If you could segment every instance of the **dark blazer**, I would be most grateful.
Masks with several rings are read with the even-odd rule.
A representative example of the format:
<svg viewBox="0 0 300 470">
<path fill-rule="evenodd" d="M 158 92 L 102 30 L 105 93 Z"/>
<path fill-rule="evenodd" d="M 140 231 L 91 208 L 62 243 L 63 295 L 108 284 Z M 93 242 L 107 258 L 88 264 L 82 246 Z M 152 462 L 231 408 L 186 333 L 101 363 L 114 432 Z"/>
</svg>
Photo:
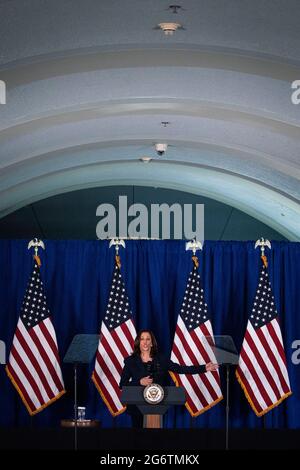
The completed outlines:
<svg viewBox="0 0 300 470">
<path fill-rule="evenodd" d="M 120 388 L 129 385 L 136 386 L 140 385 L 140 379 L 149 375 L 153 377 L 153 382 L 162 385 L 168 385 L 169 381 L 169 376 L 168 371 L 170 371 L 181 374 L 198 374 L 206 371 L 205 365 L 197 366 L 181 366 L 160 354 L 157 354 L 153 359 L 153 360 L 145 365 L 139 355 L 132 355 L 126 358 L 124 362 L 124 366 L 121 377 L 120 384 Z"/>
</svg>

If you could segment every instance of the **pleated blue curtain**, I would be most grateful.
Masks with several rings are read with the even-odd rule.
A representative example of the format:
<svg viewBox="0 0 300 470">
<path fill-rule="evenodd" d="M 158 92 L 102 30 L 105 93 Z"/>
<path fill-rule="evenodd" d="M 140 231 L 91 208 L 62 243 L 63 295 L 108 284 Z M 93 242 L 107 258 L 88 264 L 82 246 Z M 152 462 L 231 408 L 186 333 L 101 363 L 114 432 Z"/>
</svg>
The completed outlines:
<svg viewBox="0 0 300 470">
<path fill-rule="evenodd" d="M 41 269 L 53 322 L 55 327 L 60 354 L 62 360 L 75 333 L 98 333 L 107 302 L 114 263 L 114 249 L 109 249 L 108 241 L 61 241 L 45 240 L 46 252 L 41 254 L 42 264 Z M 120 249 L 123 274 L 137 328 L 150 328 L 155 332 L 162 353 L 170 354 L 176 324 L 189 272 L 192 267 L 191 252 L 185 252 L 185 241 L 126 241 L 126 250 Z M 259 427 L 300 428 L 300 365 L 291 363 L 293 341 L 300 338 L 300 244 L 291 242 L 273 242 L 271 251 L 267 253 L 269 261 L 269 271 L 282 329 L 293 395 L 263 418 L 257 418 L 251 409 L 232 371 L 230 379 L 230 427 Z M 260 260 L 260 252 L 254 249 L 254 242 L 214 242 L 206 241 L 203 252 L 198 254 L 205 295 L 212 317 L 213 330 L 216 335 L 232 335 L 238 350 L 241 346 L 258 279 Z M 23 297 L 32 265 L 32 258 L 27 249 L 28 240 L 0 240 L 0 338 L 7 345 L 7 358 L 16 326 Z M 58 426 L 60 419 L 73 417 L 73 370 L 71 365 L 62 364 L 67 394 L 31 419 L 21 400 L 5 373 L 4 366 L 0 366 L 0 426 Z M 78 404 L 87 406 L 87 416 L 100 419 L 104 427 L 125 427 L 131 424 L 126 414 L 113 419 L 110 415 L 90 378 L 94 364 L 79 367 Z M 165 427 L 198 427 L 221 428 L 225 423 L 225 400 L 196 419 L 191 419 L 184 407 L 170 409 L 165 418 Z M 226 390 L 225 373 L 220 370 L 224 395 Z"/>
</svg>

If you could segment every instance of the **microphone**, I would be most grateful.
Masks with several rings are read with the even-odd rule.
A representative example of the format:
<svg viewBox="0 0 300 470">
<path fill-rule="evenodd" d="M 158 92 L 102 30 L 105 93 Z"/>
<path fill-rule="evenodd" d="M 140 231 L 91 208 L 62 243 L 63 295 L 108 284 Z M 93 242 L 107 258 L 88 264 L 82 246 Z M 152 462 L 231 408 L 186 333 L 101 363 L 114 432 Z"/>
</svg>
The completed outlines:
<svg viewBox="0 0 300 470">
<path fill-rule="evenodd" d="M 149 361 L 147 364 L 146 371 L 147 371 L 147 375 L 151 378 L 153 378 L 154 369 L 153 365 L 153 361 Z"/>
<path fill-rule="evenodd" d="M 146 371 L 147 375 L 155 381 L 158 380 L 159 377 L 161 373 L 161 365 L 160 363 L 155 361 L 156 360 L 151 360 L 153 361 L 149 361 L 146 366 Z"/>
</svg>

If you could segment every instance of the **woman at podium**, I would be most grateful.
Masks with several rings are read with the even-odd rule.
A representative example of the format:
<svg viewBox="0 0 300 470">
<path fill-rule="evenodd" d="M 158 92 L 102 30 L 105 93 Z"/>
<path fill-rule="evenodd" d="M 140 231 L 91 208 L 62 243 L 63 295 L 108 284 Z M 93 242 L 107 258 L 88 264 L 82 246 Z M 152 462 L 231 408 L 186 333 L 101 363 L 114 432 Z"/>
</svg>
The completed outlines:
<svg viewBox="0 0 300 470">
<path fill-rule="evenodd" d="M 158 348 L 156 339 L 152 331 L 148 330 L 141 330 L 138 334 L 134 342 L 133 354 L 125 359 L 120 382 L 120 389 L 124 386 L 146 386 L 152 383 L 156 383 L 163 386 L 169 385 L 169 377 L 168 370 L 180 374 L 197 374 L 217 370 L 218 365 L 211 362 L 204 365 L 192 366 L 182 366 L 172 361 L 158 352 Z M 129 405 L 126 410 L 131 416 L 133 427 L 142 427 L 143 423 L 143 416 L 135 405 Z"/>
</svg>

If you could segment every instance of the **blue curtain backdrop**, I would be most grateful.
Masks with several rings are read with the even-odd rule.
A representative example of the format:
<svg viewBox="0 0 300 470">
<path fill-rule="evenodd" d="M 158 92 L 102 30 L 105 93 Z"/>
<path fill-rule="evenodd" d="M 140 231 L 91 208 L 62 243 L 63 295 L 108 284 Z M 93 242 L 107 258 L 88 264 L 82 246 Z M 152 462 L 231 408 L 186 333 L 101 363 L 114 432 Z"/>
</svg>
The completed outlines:
<svg viewBox="0 0 300 470">
<path fill-rule="evenodd" d="M 107 241 L 50 241 L 45 241 L 46 251 L 41 254 L 43 279 L 45 283 L 48 304 L 56 331 L 60 354 L 62 359 L 74 335 L 81 333 L 98 333 L 107 302 L 114 263 L 114 249 L 109 249 Z M 137 328 L 149 328 L 154 331 L 161 349 L 166 354 L 170 354 L 178 314 L 181 304 L 188 274 L 192 267 L 191 252 L 185 252 L 185 241 L 127 241 L 125 250 L 121 249 L 122 270 Z M 272 249 L 268 254 L 270 275 L 281 325 L 293 395 L 263 418 L 256 418 L 232 372 L 230 380 L 230 427 L 300 428 L 300 365 L 292 364 L 292 342 L 300 338 L 300 244 L 289 242 L 272 242 Z M 260 264 L 260 252 L 254 249 L 254 242 L 212 242 L 206 241 L 203 252 L 198 254 L 206 298 L 212 317 L 213 328 L 216 335 L 231 335 L 240 350 L 257 283 Z M 28 240 L 1 240 L 0 245 L 0 337 L 6 344 L 8 357 L 29 275 L 32 267 L 32 258 L 27 249 Z M 0 426 L 59 426 L 60 419 L 73 417 L 73 370 L 71 365 L 61 364 L 67 392 L 62 398 L 31 419 L 20 398 L 5 373 L 4 366 L 0 366 Z M 79 368 L 78 404 L 87 406 L 87 417 L 100 419 L 103 427 L 126 427 L 131 423 L 125 413 L 113 420 L 90 378 L 95 363 Z M 197 418 L 192 419 L 183 406 L 169 410 L 165 420 L 165 427 L 202 427 L 219 428 L 225 425 L 225 399 L 222 402 Z M 221 370 L 223 392 L 225 396 L 225 373 Z"/>
</svg>

